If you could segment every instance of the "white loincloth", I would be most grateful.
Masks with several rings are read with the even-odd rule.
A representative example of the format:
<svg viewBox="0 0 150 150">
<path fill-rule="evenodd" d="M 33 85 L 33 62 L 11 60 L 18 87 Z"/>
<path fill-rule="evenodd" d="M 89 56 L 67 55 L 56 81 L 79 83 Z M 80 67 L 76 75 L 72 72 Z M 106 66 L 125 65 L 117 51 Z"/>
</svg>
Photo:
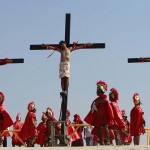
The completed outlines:
<svg viewBox="0 0 150 150">
<path fill-rule="evenodd" d="M 60 62 L 59 74 L 59 78 L 66 77 L 70 77 L 70 62 Z"/>
</svg>

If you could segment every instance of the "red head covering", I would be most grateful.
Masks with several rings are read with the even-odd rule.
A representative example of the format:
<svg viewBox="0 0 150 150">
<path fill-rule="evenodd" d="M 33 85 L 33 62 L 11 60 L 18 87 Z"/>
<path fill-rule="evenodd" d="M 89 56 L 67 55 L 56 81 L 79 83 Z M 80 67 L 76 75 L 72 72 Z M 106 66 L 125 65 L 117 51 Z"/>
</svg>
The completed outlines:
<svg viewBox="0 0 150 150">
<path fill-rule="evenodd" d="M 77 124 L 79 124 L 81 120 L 81 119 L 80 115 L 76 114 L 74 116 L 74 122 Z"/>
<path fill-rule="evenodd" d="M 50 107 L 48 107 L 47 110 L 50 110 L 52 114 L 50 115 L 53 117 L 54 117 L 54 113 Z"/>
<path fill-rule="evenodd" d="M 127 116 L 125 110 L 121 110 L 122 116 Z"/>
<path fill-rule="evenodd" d="M 42 112 L 42 118 L 40 119 L 47 119 L 46 113 L 44 112 Z"/>
<path fill-rule="evenodd" d="M 107 90 L 107 84 L 103 81 L 101 80 L 97 82 L 97 85 L 98 87 L 103 86 L 106 92 Z"/>
<path fill-rule="evenodd" d="M 114 88 L 111 88 L 110 90 L 113 94 L 114 92 L 114 99 L 117 100 L 120 98 L 118 97 L 119 95 L 118 91 Z"/>
<path fill-rule="evenodd" d="M 17 113 L 16 119 L 17 118 L 21 117 L 21 113 Z"/>
<path fill-rule="evenodd" d="M 3 103 L 5 99 L 5 97 L 3 93 L 1 92 L 0 91 L 1 98 L 2 96 L 2 102 L 1 100 L 0 104 L 4 104 Z"/>
<path fill-rule="evenodd" d="M 133 97 L 133 101 L 134 103 L 139 99 L 140 101 L 139 94 L 138 93 L 134 93 Z"/>
<path fill-rule="evenodd" d="M 21 117 L 21 113 L 17 113 L 16 120 L 20 119 Z"/>
<path fill-rule="evenodd" d="M 70 118 L 70 110 L 67 110 L 67 114 L 66 112 L 68 118 L 69 116 Z"/>
<path fill-rule="evenodd" d="M 28 106 L 28 111 L 31 111 L 33 109 L 32 106 L 33 105 L 35 105 L 34 101 L 33 101 L 29 103 Z"/>
</svg>

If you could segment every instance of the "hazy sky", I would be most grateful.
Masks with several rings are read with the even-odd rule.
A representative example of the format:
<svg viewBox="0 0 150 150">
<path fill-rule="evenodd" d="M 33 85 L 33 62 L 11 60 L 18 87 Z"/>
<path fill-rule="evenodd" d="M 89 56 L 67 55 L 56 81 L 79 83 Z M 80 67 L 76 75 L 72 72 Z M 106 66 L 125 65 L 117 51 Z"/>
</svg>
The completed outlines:
<svg viewBox="0 0 150 150">
<path fill-rule="evenodd" d="M 30 51 L 30 44 L 54 43 L 57 44 L 60 40 L 64 40 L 65 36 L 65 19 L 66 13 L 71 13 L 71 29 L 70 42 L 72 43 L 77 41 L 81 43 L 87 42 L 96 43 L 106 43 L 106 49 L 88 49 L 76 51 L 71 54 L 71 72 L 68 101 L 68 108 L 71 112 L 71 120 L 74 114 L 80 114 L 83 120 L 89 111 L 91 103 L 96 97 L 96 82 L 103 79 L 108 85 L 108 94 L 111 87 L 118 89 L 119 95 L 119 102 L 121 109 L 125 109 L 129 119 L 129 115 L 133 105 L 132 97 L 135 92 L 139 93 L 143 104 L 142 108 L 145 113 L 146 127 L 150 127 L 149 94 L 150 83 L 149 79 L 150 73 L 149 69 L 150 63 L 137 63 L 131 64 L 127 63 L 127 58 L 138 57 L 150 57 L 149 49 L 150 39 L 150 21 L 149 17 L 150 11 L 150 0 L 139 0 L 85 0 L 65 0 L 61 1 L 57 0 L 29 0 L 23 1 L 15 0 L 11 1 L 1 0 L 0 3 L 0 58 L 24 58 L 24 64 L 11 64 L 0 67 L 0 90 L 4 93 L 6 97 L 4 105 L 7 110 L 15 121 L 16 113 L 21 112 L 23 122 L 27 112 L 27 106 L 29 102 L 34 100 L 37 108 L 37 117 L 39 123 L 43 112 L 47 107 L 51 107 L 55 114 L 55 116 L 58 120 L 60 111 L 61 99 L 59 95 L 61 90 L 59 76 L 59 68 L 60 54 L 56 51 L 48 60 L 47 56 L 53 51 Z M 142 143 L 146 144 L 146 140 Z"/>
</svg>

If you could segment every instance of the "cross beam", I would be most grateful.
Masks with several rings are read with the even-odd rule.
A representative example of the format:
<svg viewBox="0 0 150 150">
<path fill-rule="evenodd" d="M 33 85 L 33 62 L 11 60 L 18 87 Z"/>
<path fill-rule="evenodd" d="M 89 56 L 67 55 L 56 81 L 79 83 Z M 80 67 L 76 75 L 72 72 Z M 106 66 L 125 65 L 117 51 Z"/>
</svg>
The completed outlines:
<svg viewBox="0 0 150 150">
<path fill-rule="evenodd" d="M 137 63 L 150 62 L 150 57 L 142 57 L 138 58 L 128 58 L 128 63 Z"/>
<path fill-rule="evenodd" d="M 65 41 L 67 46 L 69 47 L 73 47 L 74 45 L 75 44 L 70 44 L 70 26 L 71 14 L 66 14 L 65 30 Z M 93 45 L 89 47 L 86 47 L 86 49 L 92 49 L 95 48 L 93 49 L 98 48 L 105 48 L 105 43 L 92 43 Z M 43 49 L 47 50 L 46 49 L 42 47 L 42 43 L 41 45 L 30 45 L 30 50 L 45 50 Z M 57 44 L 45 44 L 48 45 L 56 47 L 59 45 Z M 84 45 L 83 43 L 77 43 L 77 46 Z"/>
<path fill-rule="evenodd" d="M 17 63 L 24 63 L 24 59 L 23 58 L 19 58 L 11 59 L 6 58 L 4 59 L 0 59 L 0 65 L 8 64 Z"/>
</svg>

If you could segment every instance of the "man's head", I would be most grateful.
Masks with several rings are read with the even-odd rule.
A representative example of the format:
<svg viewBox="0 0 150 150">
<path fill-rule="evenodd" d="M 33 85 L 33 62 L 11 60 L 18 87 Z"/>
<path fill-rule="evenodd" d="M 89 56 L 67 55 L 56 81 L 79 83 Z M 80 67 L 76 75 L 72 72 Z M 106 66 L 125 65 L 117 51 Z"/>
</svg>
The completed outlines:
<svg viewBox="0 0 150 150">
<path fill-rule="evenodd" d="M 66 116 L 68 119 L 70 116 L 70 110 L 67 109 Z"/>
<path fill-rule="evenodd" d="M 29 103 L 28 106 L 28 111 L 30 112 L 34 112 L 35 114 L 36 110 L 36 109 L 34 101 L 33 101 Z"/>
<path fill-rule="evenodd" d="M 98 96 L 103 93 L 105 93 L 106 90 L 107 92 L 107 85 L 103 80 L 102 82 L 101 80 L 97 82 L 97 94 Z"/>
<path fill-rule="evenodd" d="M 127 120 L 127 116 L 125 110 L 121 110 L 122 116 L 124 120 Z"/>
<path fill-rule="evenodd" d="M 140 105 L 141 104 L 139 94 L 138 93 L 134 93 L 133 97 L 133 101 L 135 105 Z"/>
<path fill-rule="evenodd" d="M 19 112 L 16 117 L 16 121 L 21 121 L 21 114 Z"/>
<path fill-rule="evenodd" d="M 115 101 L 115 103 L 118 99 L 118 95 L 119 96 L 118 92 L 115 88 L 111 88 L 110 90 L 109 97 L 110 102 L 111 101 Z"/>
<path fill-rule="evenodd" d="M 62 40 L 62 41 L 59 42 L 58 48 L 65 49 L 66 47 L 66 42 Z"/>
<path fill-rule="evenodd" d="M 47 117 L 45 112 L 43 112 L 41 119 L 43 122 L 46 122 L 48 118 Z"/>
<path fill-rule="evenodd" d="M 47 118 L 48 117 L 54 117 L 54 114 L 51 108 L 49 106 L 46 111 Z"/>
</svg>

